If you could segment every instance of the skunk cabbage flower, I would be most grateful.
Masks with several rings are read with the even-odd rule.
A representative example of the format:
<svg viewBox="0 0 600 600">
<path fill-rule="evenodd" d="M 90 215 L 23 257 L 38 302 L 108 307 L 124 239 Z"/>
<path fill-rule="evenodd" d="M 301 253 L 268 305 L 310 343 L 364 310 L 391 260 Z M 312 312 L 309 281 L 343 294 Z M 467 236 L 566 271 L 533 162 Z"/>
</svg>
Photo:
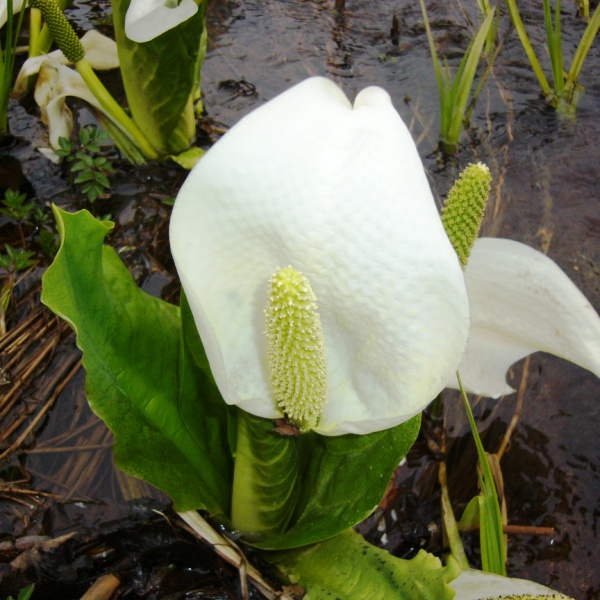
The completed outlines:
<svg viewBox="0 0 600 600">
<path fill-rule="evenodd" d="M 471 330 L 466 351 L 459 368 L 464 388 L 474 393 L 494 397 L 515 391 L 506 382 L 505 373 L 513 363 L 538 350 L 550 353 L 580 365 L 600 377 L 600 318 L 588 301 L 556 263 L 543 254 L 521 243 L 505 239 L 481 238 L 476 241 L 465 270 L 465 276 L 471 309 Z M 455 378 L 451 385 L 455 387 Z"/>
<path fill-rule="evenodd" d="M 90 30 L 82 36 L 81 43 L 85 51 L 85 58 L 95 70 L 107 70 L 119 67 L 119 62 L 116 42 L 95 30 Z M 29 77 L 38 74 L 44 62 L 51 59 L 64 65 L 70 64 L 68 60 L 60 49 L 46 54 L 29 58 L 25 61 L 18 74 L 13 90 L 12 95 L 18 98 L 27 93 Z"/>
<path fill-rule="evenodd" d="M 541 349 L 572 361 L 600 375 L 600 317 L 564 273 L 547 256 L 514 241 L 482 238 L 460 252 L 465 274 L 441 224 L 415 145 L 385 91 L 372 87 L 360 92 L 352 106 L 338 87 L 323 78 L 314 78 L 297 85 L 244 118 L 205 155 L 191 173 L 176 199 L 171 225 L 171 249 L 217 384 L 226 402 L 261 417 L 276 418 L 293 413 L 276 397 L 283 388 L 296 398 L 317 387 L 323 393 L 319 418 L 300 409 L 299 427 L 307 424 L 321 434 L 368 433 L 392 427 L 420 412 L 447 384 L 455 388 L 457 366 L 466 390 L 494 397 L 512 391 L 504 377 L 512 362 Z M 289 266 L 302 283 L 296 295 L 306 299 L 286 312 L 292 322 L 278 330 L 265 324 L 265 310 L 272 317 L 270 280 Z M 284 336 L 291 343 L 285 359 L 299 374 L 291 382 L 274 379 L 271 355 Z M 306 385 L 306 354 L 324 346 L 325 360 L 314 385 Z M 473 324 L 466 351 L 470 311 Z M 446 212 L 449 229 L 457 225 Z"/>
<path fill-rule="evenodd" d="M 70 138 L 73 125 L 73 119 L 71 111 L 66 103 L 66 97 L 77 97 L 84 100 L 99 111 L 103 109 L 78 72 L 66 66 L 56 59 L 47 59 L 41 64 L 34 94 L 36 102 L 40 108 L 43 122 L 48 126 L 49 141 L 52 148 L 60 148 L 59 137 Z M 43 152 L 48 158 L 53 159 L 51 152 Z"/>
<path fill-rule="evenodd" d="M 456 593 L 454 600 L 532 600 L 536 599 L 555 600 L 568 600 L 568 597 L 539 584 L 526 580 L 510 578 L 470 569 L 462 571 L 460 575 L 450 584 Z"/>
<path fill-rule="evenodd" d="M 419 413 L 442 389 L 458 366 L 468 336 L 469 312 L 463 271 L 441 223 L 415 144 L 384 89 L 370 87 L 358 94 L 353 106 L 337 86 L 324 78 L 312 78 L 294 87 L 242 119 L 197 164 L 182 187 L 174 207 L 170 235 L 173 255 L 217 384 L 226 402 L 265 418 L 283 417 L 275 402 L 269 367 L 265 317 L 270 279 L 280 269 L 291 267 L 306 278 L 316 297 L 324 341 L 327 394 L 323 411 L 314 430 L 324 434 L 367 433 L 392 427 Z"/>
<path fill-rule="evenodd" d="M 125 19 L 125 31 L 128 38 L 137 43 L 147 42 L 176 27 L 196 14 L 198 6 L 193 0 L 148 0 L 131 0 Z"/>
</svg>

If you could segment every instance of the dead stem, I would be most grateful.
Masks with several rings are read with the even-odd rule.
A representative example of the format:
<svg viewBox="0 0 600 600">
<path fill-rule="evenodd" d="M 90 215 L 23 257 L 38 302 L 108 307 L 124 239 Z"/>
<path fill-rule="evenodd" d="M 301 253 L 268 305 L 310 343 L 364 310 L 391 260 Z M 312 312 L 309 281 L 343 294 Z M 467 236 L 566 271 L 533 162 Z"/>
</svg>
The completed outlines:
<svg viewBox="0 0 600 600">
<path fill-rule="evenodd" d="M 121 585 L 121 581 L 113 574 L 107 574 L 99 577 L 86 592 L 81 598 L 81 600 L 110 600 Z"/>
<path fill-rule="evenodd" d="M 77 372 L 81 366 L 81 360 L 78 360 L 73 368 L 63 378 L 62 375 L 71 365 L 75 355 L 72 355 L 71 361 L 67 361 L 53 379 L 54 384 L 58 379 L 60 382 L 55 388 L 53 392 L 42 408 L 32 420 L 24 431 L 15 442 L 12 443 L 0 456 L 0 460 L 6 457 L 20 447 L 27 437 L 33 430 L 39 422 L 49 410 L 57 398 L 72 378 Z"/>
<path fill-rule="evenodd" d="M 66 452 L 84 452 L 94 450 L 106 450 L 112 448 L 113 444 L 110 441 L 103 444 L 78 445 L 72 446 L 36 448 L 30 450 L 26 450 L 26 454 L 46 454 Z"/>
<path fill-rule="evenodd" d="M 89 422 L 82 426 L 69 428 L 69 430 L 62 433 L 43 443 L 37 444 L 35 450 L 28 451 L 29 453 L 38 452 L 42 452 L 46 450 L 51 451 L 55 444 L 63 444 L 72 439 L 80 440 L 84 438 L 83 434 L 87 432 L 90 429 L 98 426 L 99 419 L 91 419 Z"/>
<path fill-rule="evenodd" d="M 248 578 L 263 596 L 269 600 L 294 600 L 285 592 L 277 592 L 267 583 L 253 565 L 248 562 L 243 552 L 236 544 L 213 529 L 207 521 L 196 511 L 189 511 L 178 514 L 189 527 L 185 527 L 195 535 L 212 546 L 214 550 L 219 556 L 239 570 L 243 589 L 245 585 L 244 579 Z M 244 598 L 248 598 L 247 589 Z"/>
<path fill-rule="evenodd" d="M 517 403 L 510 423 L 499 447 L 496 453 L 499 462 L 509 446 L 511 437 L 522 413 L 525 393 L 529 374 L 530 356 L 528 356 L 524 361 L 521 379 L 517 395 Z"/>
<path fill-rule="evenodd" d="M 68 328 L 58 325 L 58 332 L 50 339 L 46 340 L 44 344 L 35 350 L 32 357 L 28 357 L 13 376 L 16 382 L 3 398 L 1 406 L 2 410 L 0 413 L 0 423 L 4 420 L 9 412 L 20 397 L 19 392 L 30 383 L 30 379 L 43 361 L 53 353 L 60 340 L 62 335 Z"/>
<path fill-rule="evenodd" d="M 502 529 L 504 534 L 509 535 L 538 536 L 549 536 L 554 535 L 555 529 L 551 527 L 533 526 L 528 526 L 504 524 Z M 475 525 L 471 527 L 463 527 L 459 525 L 459 530 L 463 533 L 475 531 L 479 531 L 479 525 Z"/>
<path fill-rule="evenodd" d="M 29 335 L 29 329 L 33 322 L 40 318 L 44 310 L 41 306 L 39 308 L 6 333 L 5 335 L 0 338 L 0 351 L 9 351 L 9 345 L 13 343 L 18 337 L 21 341 L 14 342 L 18 344 L 23 342 Z"/>
</svg>

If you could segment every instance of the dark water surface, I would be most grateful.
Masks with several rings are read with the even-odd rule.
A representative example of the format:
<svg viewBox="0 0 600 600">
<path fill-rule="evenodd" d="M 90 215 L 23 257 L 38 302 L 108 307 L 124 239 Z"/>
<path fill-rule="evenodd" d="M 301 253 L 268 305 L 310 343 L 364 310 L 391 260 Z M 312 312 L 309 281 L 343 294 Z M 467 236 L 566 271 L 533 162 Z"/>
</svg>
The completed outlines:
<svg viewBox="0 0 600 600">
<path fill-rule="evenodd" d="M 217 24 L 203 72 L 203 91 L 209 115 L 228 126 L 290 85 L 312 75 L 325 75 L 335 80 L 351 98 L 368 85 L 382 85 L 391 95 L 396 107 L 411 128 L 436 192 L 443 197 L 459 171 L 474 159 L 488 163 L 495 180 L 482 234 L 519 240 L 545 252 L 563 268 L 593 304 L 600 311 L 600 81 L 597 75 L 600 64 L 600 43 L 595 42 L 579 79 L 587 91 L 580 100 L 576 120 L 563 120 L 540 99 L 537 81 L 505 13 L 501 18 L 500 33 L 504 46 L 472 115 L 472 127 L 457 156 L 443 164 L 436 152 L 439 117 L 437 88 L 418 2 L 394 1 L 288 2 L 248 0 L 222 3 L 211 12 Z M 550 537 L 510 537 L 508 573 L 546 583 L 577 598 L 600 598 L 600 570 L 598 566 L 600 503 L 600 380 L 583 370 L 556 358 L 538 354 L 530 361 L 521 418 L 502 463 L 507 495 L 509 524 L 555 526 L 556 534 Z M 440 52 L 455 66 L 472 33 L 457 1 L 427 6 Z M 497 402 L 483 401 L 476 407 L 485 427 L 496 419 L 505 424 L 513 417 L 516 394 Z M 584 28 L 570 3 L 562 13 L 566 68 Z M 518 2 L 536 49 L 541 49 L 544 36 L 542 14 L 537 2 Z M 459 403 L 446 407 L 456 436 L 468 429 Z M 488 450 L 498 449 L 500 435 L 485 437 Z M 462 2 L 475 22 L 476 2 Z M 521 369 L 516 366 L 513 386 L 519 386 Z M 399 37 L 392 34 L 394 16 L 399 22 Z M 251 84 L 236 89 L 232 81 Z"/>
<path fill-rule="evenodd" d="M 476 106 L 468 135 L 463 135 L 458 155 L 444 162 L 436 151 L 439 116 L 437 88 L 418 2 L 357 0 L 224 0 L 212 2 L 209 20 L 210 43 L 202 77 L 204 104 L 211 119 L 227 127 L 289 86 L 317 73 L 334 79 L 351 98 L 368 85 L 381 85 L 391 94 L 396 107 L 410 126 L 437 196 L 443 197 L 461 169 L 474 159 L 488 163 L 495 181 L 482 235 L 510 238 L 544 251 L 559 264 L 600 311 L 600 78 L 600 44 L 597 40 L 585 64 L 580 82 L 586 87 L 575 120 L 563 120 L 540 99 L 537 82 L 505 13 L 499 25 L 503 48 Z M 510 375 L 514 388 L 523 381 L 523 413 L 502 462 L 510 524 L 555 526 L 553 537 L 510 537 L 509 575 L 532 578 L 581 599 L 600 598 L 600 571 L 597 567 L 600 511 L 600 380 L 581 369 L 556 358 L 537 354 L 525 368 L 518 364 Z M 100 474 L 81 488 L 75 482 L 52 485 L 52 468 L 64 469 L 64 457 L 31 453 L 24 465 L 47 490 L 111 502 L 116 515 L 121 498 L 110 464 L 110 439 L 101 427 L 80 433 L 97 451 L 89 468 Z M 171 173 L 126 175 L 117 191 L 123 196 L 119 218 L 122 225 L 153 218 L 165 236 L 164 214 L 142 204 L 147 184 L 164 196 L 181 182 L 182 174 L 175 169 Z M 440 52 L 455 67 L 472 33 L 464 11 L 477 20 L 475 0 L 462 7 L 457 1 L 427 6 Z M 449 461 L 452 495 L 458 505 L 467 501 L 475 477 L 474 469 L 459 469 L 466 460 L 466 420 L 459 404 L 450 397 L 445 403 L 450 435 L 457 440 Z M 85 427 L 81 377 L 68 388 L 39 439 L 39 446 L 65 432 Z M 495 452 L 516 405 L 516 394 L 498 401 L 482 400 L 476 404 L 487 449 Z M 567 66 L 584 27 L 571 2 L 562 11 Z M 541 9 L 532 0 L 519 3 L 526 24 L 541 49 L 544 35 Z M 80 2 L 74 13 L 81 29 L 89 29 L 90 3 Z M 158 267 L 147 285 L 161 287 L 170 281 Z M 396 18 L 399 31 L 391 31 Z"/>
</svg>

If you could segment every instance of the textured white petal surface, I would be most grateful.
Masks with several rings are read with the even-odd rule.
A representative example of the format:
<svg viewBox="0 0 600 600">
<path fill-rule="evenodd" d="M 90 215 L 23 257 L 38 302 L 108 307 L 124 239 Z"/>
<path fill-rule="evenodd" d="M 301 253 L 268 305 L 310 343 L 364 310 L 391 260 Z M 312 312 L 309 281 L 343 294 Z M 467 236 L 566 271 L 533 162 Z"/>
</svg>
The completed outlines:
<svg viewBox="0 0 600 600">
<path fill-rule="evenodd" d="M 325 338 L 328 372 L 328 399 L 317 431 L 325 434 L 362 433 L 389 428 L 417 414 L 437 395 L 458 365 L 468 335 L 468 304 L 462 271 L 441 224 L 415 145 L 385 90 L 369 87 L 359 94 L 353 107 L 338 86 L 323 78 L 312 78 L 294 87 L 241 120 L 197 163 L 176 199 L 171 225 L 171 249 L 218 385 L 226 401 L 262 417 L 281 417 L 273 402 L 266 355 L 264 312 L 269 279 L 278 267 L 292 266 L 308 278 L 316 295 Z"/>
<path fill-rule="evenodd" d="M 85 57 L 93 68 L 103 70 L 115 68 L 119 67 L 119 62 L 117 48 L 115 41 L 103 35 L 95 30 L 90 30 L 83 35 L 81 39 L 82 44 L 86 53 Z M 25 61 L 18 74 L 13 90 L 13 96 L 19 98 L 27 92 L 28 78 L 33 75 L 38 73 L 42 64 L 50 58 L 66 65 L 70 62 L 59 49 L 48 54 L 29 58 Z"/>
<path fill-rule="evenodd" d="M 481 238 L 476 241 L 465 274 L 471 309 L 472 328 L 467 348 L 459 369 L 464 387 L 475 393 L 493 397 L 512 392 L 512 388 L 506 383 L 506 371 L 514 362 L 538 350 L 550 353 L 575 363 L 600 376 L 600 318 L 592 306 L 562 270 L 547 256 L 521 243 L 505 239 Z"/>
<path fill-rule="evenodd" d="M 171 8 L 167 6 L 165 0 L 132 0 L 125 19 L 125 31 L 128 38 L 137 43 L 148 42 L 192 17 L 198 11 L 198 5 L 192 0 L 182 0 L 178 6 Z"/>
<path fill-rule="evenodd" d="M 511 595 L 530 595 L 534 597 L 549 598 L 569 598 L 546 587 L 531 581 L 504 577 L 475 570 L 464 570 L 450 585 L 456 592 L 455 600 L 479 600 L 495 598 L 504 598 Z"/>
</svg>

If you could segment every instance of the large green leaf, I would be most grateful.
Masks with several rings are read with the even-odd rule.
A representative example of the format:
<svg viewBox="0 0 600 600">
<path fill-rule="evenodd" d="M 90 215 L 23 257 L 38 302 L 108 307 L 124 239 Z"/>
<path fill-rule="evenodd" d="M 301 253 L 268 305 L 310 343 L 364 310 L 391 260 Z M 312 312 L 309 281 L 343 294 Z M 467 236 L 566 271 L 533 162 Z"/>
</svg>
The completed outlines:
<svg viewBox="0 0 600 600">
<path fill-rule="evenodd" d="M 183 304 L 183 327 L 178 308 L 146 294 L 139 289 L 113 249 L 103 245 L 103 240 L 112 227 L 111 223 L 97 221 L 86 211 L 70 214 L 54 208 L 62 244 L 53 264 L 44 275 L 42 301 L 74 327 L 86 371 L 86 392 L 92 409 L 104 420 L 115 436 L 115 462 L 123 470 L 147 481 L 169 494 L 180 512 L 200 507 L 215 515 L 228 514 L 231 493 L 232 461 L 227 440 L 227 410 L 207 369 L 207 363 L 187 305 Z"/>
<path fill-rule="evenodd" d="M 193 97 L 198 90 L 202 52 L 202 38 L 207 0 L 202 0 L 197 13 L 191 18 L 147 43 L 136 43 L 127 38 L 124 29 L 125 15 L 130 4 L 130 0 L 112 0 L 114 26 L 123 81 L 130 110 L 135 122 L 155 148 L 164 155 L 177 155 L 187 149 L 193 141 L 195 130 L 195 119 L 193 107 Z"/>
<path fill-rule="evenodd" d="M 300 495 L 291 526 L 288 531 L 255 544 L 262 549 L 278 549 L 298 547 L 331 537 L 351 527 L 365 519 L 377 506 L 384 494 L 392 473 L 413 444 L 419 431 L 420 419 L 419 415 L 409 421 L 387 430 L 366 435 L 348 435 L 333 437 L 322 436 L 314 433 L 304 434 L 298 437 L 299 457 L 301 464 Z"/>
<path fill-rule="evenodd" d="M 265 559 L 276 564 L 292 583 L 300 585 L 307 590 L 303 600 L 330 600 L 334 599 L 373 600 L 449 600 L 455 596 L 448 583 L 458 576 L 460 569 L 457 562 L 451 558 L 447 566 L 443 568 L 438 558 L 422 550 L 411 560 L 400 559 L 367 543 L 359 534 L 349 530 L 323 542 L 302 548 L 272 554 L 264 553 Z"/>
</svg>

